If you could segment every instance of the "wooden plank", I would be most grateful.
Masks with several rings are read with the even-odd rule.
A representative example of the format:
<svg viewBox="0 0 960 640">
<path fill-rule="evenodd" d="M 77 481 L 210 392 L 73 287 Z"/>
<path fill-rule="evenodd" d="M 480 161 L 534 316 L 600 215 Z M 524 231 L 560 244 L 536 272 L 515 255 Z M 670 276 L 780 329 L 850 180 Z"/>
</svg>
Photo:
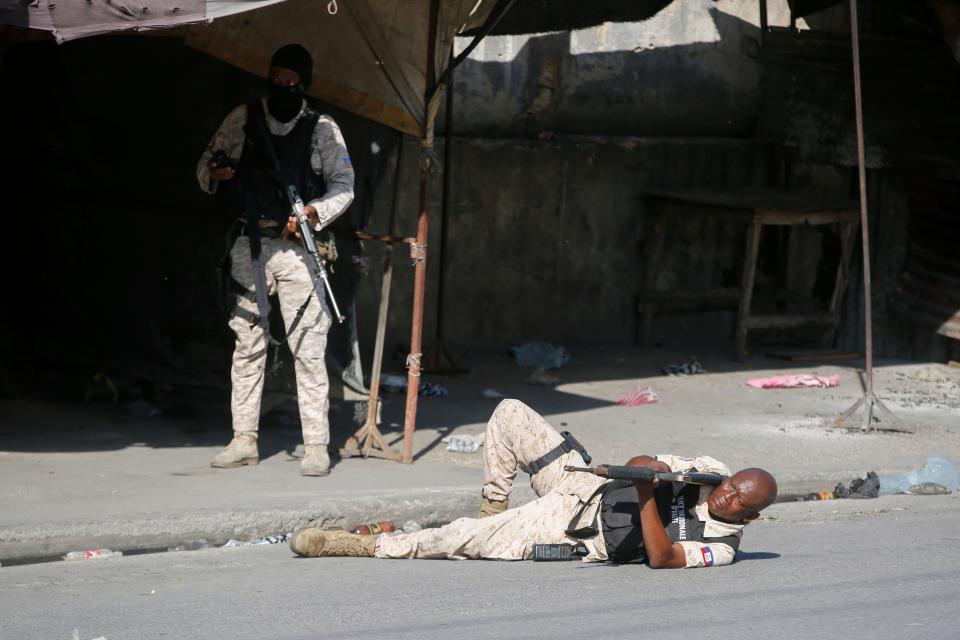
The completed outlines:
<svg viewBox="0 0 960 640">
<path fill-rule="evenodd" d="M 740 289 L 735 287 L 728 288 L 701 289 L 683 290 L 665 290 L 643 291 L 638 294 L 638 299 L 642 302 L 659 302 L 682 301 L 713 300 L 724 300 L 728 299 L 735 300 L 739 299 L 740 295 Z"/>
<path fill-rule="evenodd" d="M 777 328 L 793 328 L 811 325 L 820 325 L 827 326 L 837 324 L 837 318 L 829 314 L 807 314 L 805 315 L 773 315 L 751 316 L 742 319 L 740 323 L 746 329 Z"/>
<path fill-rule="evenodd" d="M 766 356 L 797 362 L 847 360 L 862 357 L 858 352 L 836 350 L 836 349 L 796 349 L 792 350 L 782 350 L 767 352 Z"/>
<path fill-rule="evenodd" d="M 754 218 L 766 225 L 786 226 L 791 225 L 824 225 L 841 223 L 848 224 L 855 222 L 859 216 L 859 212 L 855 210 L 831 211 L 819 211 L 803 212 L 766 209 L 758 209 Z"/>
<path fill-rule="evenodd" d="M 741 282 L 741 295 L 738 313 L 738 318 L 735 336 L 734 353 L 735 359 L 740 360 L 745 357 L 749 316 L 751 307 L 753 290 L 762 225 L 755 222 L 748 229 L 745 246 L 744 261 Z"/>
</svg>

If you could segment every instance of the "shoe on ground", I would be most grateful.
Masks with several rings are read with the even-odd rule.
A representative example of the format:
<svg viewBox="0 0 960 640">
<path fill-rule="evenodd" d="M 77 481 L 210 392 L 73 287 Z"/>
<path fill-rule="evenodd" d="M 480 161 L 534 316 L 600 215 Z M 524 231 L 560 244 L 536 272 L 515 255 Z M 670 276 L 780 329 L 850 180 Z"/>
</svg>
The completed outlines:
<svg viewBox="0 0 960 640">
<path fill-rule="evenodd" d="M 234 437 L 227 447 L 212 460 L 211 466 L 217 468 L 234 468 L 249 465 L 255 465 L 259 463 L 256 432 L 234 432 Z"/>
<path fill-rule="evenodd" d="M 493 516 L 505 512 L 509 507 L 509 500 L 493 500 L 483 496 L 479 517 L 482 518 Z"/>
<path fill-rule="evenodd" d="M 330 460 L 327 445 L 305 445 L 305 452 L 302 460 L 300 469 L 301 475 L 308 476 L 325 476 L 330 474 Z"/>
<path fill-rule="evenodd" d="M 290 547 L 293 552 L 302 557 L 374 557 L 377 537 L 372 535 L 359 535 L 340 530 L 323 530 L 316 528 L 303 528 L 295 531 L 290 540 Z"/>
</svg>

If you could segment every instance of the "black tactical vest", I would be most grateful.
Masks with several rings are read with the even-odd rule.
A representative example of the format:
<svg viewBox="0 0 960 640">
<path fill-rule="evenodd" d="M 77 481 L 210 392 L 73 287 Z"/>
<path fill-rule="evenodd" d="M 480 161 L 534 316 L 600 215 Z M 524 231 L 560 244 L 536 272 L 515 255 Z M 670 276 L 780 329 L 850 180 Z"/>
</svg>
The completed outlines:
<svg viewBox="0 0 960 640">
<path fill-rule="evenodd" d="M 614 562 L 646 561 L 646 555 L 644 550 L 640 516 L 639 497 L 636 488 L 631 484 L 627 486 L 614 486 L 604 493 L 600 517 L 605 542 L 609 559 Z M 700 489 L 700 485 L 673 483 L 662 483 L 653 492 L 660 518 L 671 542 L 691 541 L 724 543 L 737 550 L 740 539 L 737 535 L 719 538 L 704 538 L 705 523 L 698 518 L 695 511 Z"/>
<path fill-rule="evenodd" d="M 262 104 L 258 100 L 247 104 L 246 138 L 238 166 L 238 171 L 243 191 L 242 208 L 248 219 L 252 217 L 277 220 L 283 226 L 291 214 L 291 206 L 283 187 L 278 180 L 269 149 L 258 148 L 256 142 L 258 135 L 252 135 L 251 127 L 257 117 L 271 144 L 279 171 L 279 178 L 285 183 L 295 185 L 303 201 L 308 203 L 325 192 L 323 179 L 311 169 L 311 143 L 319 114 L 307 108 L 289 133 L 281 136 L 270 133 L 265 120 Z"/>
</svg>

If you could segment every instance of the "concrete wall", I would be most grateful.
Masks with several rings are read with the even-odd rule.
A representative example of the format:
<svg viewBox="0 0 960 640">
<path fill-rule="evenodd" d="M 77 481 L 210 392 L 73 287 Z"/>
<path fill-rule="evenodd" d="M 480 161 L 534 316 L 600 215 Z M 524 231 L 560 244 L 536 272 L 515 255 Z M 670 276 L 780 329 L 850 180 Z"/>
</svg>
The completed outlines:
<svg viewBox="0 0 960 640">
<path fill-rule="evenodd" d="M 456 116 L 453 128 L 457 135 L 534 136 L 543 130 L 570 133 L 664 136 L 742 136 L 751 134 L 758 105 L 758 3 L 727 0 L 677 0 L 652 18 L 641 23 L 610 23 L 578 31 L 522 36 L 499 36 L 486 38 L 457 70 L 455 78 Z M 770 24 L 786 24 L 789 19 L 785 0 L 770 0 Z M 463 49 L 469 40 L 458 39 L 458 49 Z"/>
<path fill-rule="evenodd" d="M 512 139 L 453 138 L 450 162 L 443 161 L 443 139 L 438 140 L 438 164 L 451 172 L 451 198 L 445 247 L 442 255 L 441 172 L 432 180 L 425 343 L 431 344 L 436 331 L 441 261 L 443 273 L 443 335 L 456 349 L 500 349 L 524 340 L 629 344 L 633 340 L 635 324 L 634 298 L 642 285 L 652 206 L 644 197 L 646 190 L 690 186 L 714 188 L 764 184 L 768 181 L 765 149 L 753 142 L 724 139 L 683 139 L 569 136 L 547 142 Z M 744 227 L 713 219 L 698 218 L 671 223 L 664 260 L 658 265 L 658 286 L 734 286 L 738 283 Z M 658 316 L 653 338 L 677 346 L 730 341 L 734 312 Z M 408 342 L 412 271 L 406 249 L 397 249 L 388 347 Z M 365 244 L 372 270 L 360 287 L 361 335 L 373 336 L 383 252 L 377 243 Z M 396 233 L 414 235 L 416 205 L 415 144 L 407 144 Z M 383 184 L 377 195 L 371 230 L 385 232 L 393 185 Z"/>
</svg>

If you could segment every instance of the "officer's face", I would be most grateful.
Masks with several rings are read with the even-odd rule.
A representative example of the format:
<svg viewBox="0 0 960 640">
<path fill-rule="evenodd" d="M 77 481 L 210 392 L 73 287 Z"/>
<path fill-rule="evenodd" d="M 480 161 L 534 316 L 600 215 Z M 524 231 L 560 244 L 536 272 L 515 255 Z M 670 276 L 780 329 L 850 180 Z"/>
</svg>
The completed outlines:
<svg viewBox="0 0 960 640">
<path fill-rule="evenodd" d="M 741 472 L 733 475 L 718 486 L 710 495 L 707 500 L 709 511 L 713 516 L 725 521 L 734 522 L 740 522 L 754 517 L 764 505 L 762 493 L 756 478 L 750 474 Z"/>
<path fill-rule="evenodd" d="M 301 83 L 301 79 L 298 73 L 290 69 L 275 66 L 270 68 L 269 75 L 269 80 L 276 85 L 284 87 L 295 87 Z"/>
</svg>

